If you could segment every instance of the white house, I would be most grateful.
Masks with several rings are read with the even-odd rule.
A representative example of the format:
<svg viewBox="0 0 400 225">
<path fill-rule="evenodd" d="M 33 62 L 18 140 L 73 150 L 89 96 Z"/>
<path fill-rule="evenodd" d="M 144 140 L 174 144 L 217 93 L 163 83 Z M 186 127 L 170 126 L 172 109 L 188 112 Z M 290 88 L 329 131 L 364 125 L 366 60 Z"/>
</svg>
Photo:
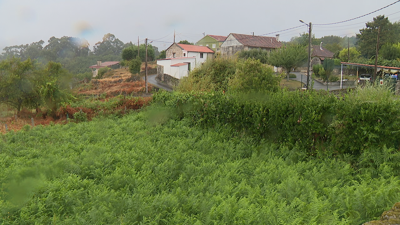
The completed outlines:
<svg viewBox="0 0 400 225">
<path fill-rule="evenodd" d="M 177 79 L 181 79 L 183 77 L 188 76 L 189 71 L 199 66 L 203 63 L 210 58 L 214 58 L 214 51 L 208 47 L 204 46 L 200 46 L 184 44 L 180 44 L 174 43 L 166 51 L 166 59 L 157 60 L 158 70 L 158 75 L 162 76 L 165 74 L 173 77 Z"/>
</svg>

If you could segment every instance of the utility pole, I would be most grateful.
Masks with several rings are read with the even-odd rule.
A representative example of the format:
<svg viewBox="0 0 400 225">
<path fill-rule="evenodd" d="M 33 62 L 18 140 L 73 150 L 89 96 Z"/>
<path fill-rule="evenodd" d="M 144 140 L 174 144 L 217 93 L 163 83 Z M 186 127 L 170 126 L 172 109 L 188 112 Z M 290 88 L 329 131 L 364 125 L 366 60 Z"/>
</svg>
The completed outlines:
<svg viewBox="0 0 400 225">
<path fill-rule="evenodd" d="M 148 73 L 147 64 L 147 43 L 148 39 L 146 37 L 145 42 L 145 90 L 147 95 L 148 91 L 148 82 L 147 77 Z"/>
<path fill-rule="evenodd" d="M 375 83 L 377 76 L 377 64 L 379 49 L 379 43 L 380 29 L 380 25 L 378 28 L 377 42 L 376 49 L 375 64 L 374 69 L 374 73 L 373 82 Z"/>
<path fill-rule="evenodd" d="M 308 57 L 307 74 L 307 83 L 306 88 L 308 91 L 309 87 L 310 71 L 311 61 L 311 39 L 312 27 L 312 23 L 310 22 L 308 26 L 309 26 L 309 40 L 308 53 Z"/>
<path fill-rule="evenodd" d="M 347 62 L 349 62 L 350 57 L 349 46 L 349 36 L 348 39 L 348 58 Z"/>
</svg>

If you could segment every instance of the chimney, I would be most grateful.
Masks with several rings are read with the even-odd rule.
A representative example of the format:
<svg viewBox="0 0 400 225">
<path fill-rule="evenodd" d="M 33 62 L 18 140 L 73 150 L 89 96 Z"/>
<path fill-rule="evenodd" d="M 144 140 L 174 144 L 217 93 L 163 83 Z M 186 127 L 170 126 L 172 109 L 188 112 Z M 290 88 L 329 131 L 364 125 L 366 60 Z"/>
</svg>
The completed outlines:
<svg viewBox="0 0 400 225">
<path fill-rule="evenodd" d="M 279 40 L 280 34 L 276 34 L 276 41 L 279 42 Z"/>
<path fill-rule="evenodd" d="M 97 66 L 101 66 L 102 62 L 101 61 L 97 61 Z"/>
<path fill-rule="evenodd" d="M 323 50 L 322 47 L 323 42 L 321 42 L 320 45 L 320 50 Z"/>
</svg>

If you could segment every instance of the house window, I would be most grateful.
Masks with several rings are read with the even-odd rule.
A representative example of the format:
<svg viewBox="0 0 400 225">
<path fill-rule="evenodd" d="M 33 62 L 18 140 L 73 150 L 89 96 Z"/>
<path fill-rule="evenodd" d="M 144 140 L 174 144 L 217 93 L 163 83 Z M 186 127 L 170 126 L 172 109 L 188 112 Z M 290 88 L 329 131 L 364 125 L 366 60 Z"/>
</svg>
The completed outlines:
<svg viewBox="0 0 400 225">
<path fill-rule="evenodd" d="M 203 58 L 203 53 L 200 53 L 200 58 Z"/>
<path fill-rule="evenodd" d="M 183 53 L 184 58 L 186 55 L 186 53 Z"/>
<path fill-rule="evenodd" d="M 216 44 L 212 44 L 212 48 L 216 48 Z"/>
<path fill-rule="evenodd" d="M 173 53 L 173 58 L 177 57 L 176 56 L 176 53 Z"/>
</svg>

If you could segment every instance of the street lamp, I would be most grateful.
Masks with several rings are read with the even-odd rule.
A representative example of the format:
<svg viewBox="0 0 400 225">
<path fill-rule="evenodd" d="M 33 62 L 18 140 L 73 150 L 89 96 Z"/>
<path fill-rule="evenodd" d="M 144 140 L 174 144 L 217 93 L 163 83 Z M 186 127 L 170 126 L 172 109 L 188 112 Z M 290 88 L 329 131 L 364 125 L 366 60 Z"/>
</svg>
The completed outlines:
<svg viewBox="0 0 400 225">
<path fill-rule="evenodd" d="M 309 87 L 309 78 L 310 74 L 311 58 L 311 34 L 312 24 L 311 22 L 308 24 L 301 20 L 298 20 L 302 23 L 303 23 L 308 26 L 309 30 L 309 36 L 308 53 L 307 76 L 307 83 L 306 88 L 308 91 Z"/>
</svg>

